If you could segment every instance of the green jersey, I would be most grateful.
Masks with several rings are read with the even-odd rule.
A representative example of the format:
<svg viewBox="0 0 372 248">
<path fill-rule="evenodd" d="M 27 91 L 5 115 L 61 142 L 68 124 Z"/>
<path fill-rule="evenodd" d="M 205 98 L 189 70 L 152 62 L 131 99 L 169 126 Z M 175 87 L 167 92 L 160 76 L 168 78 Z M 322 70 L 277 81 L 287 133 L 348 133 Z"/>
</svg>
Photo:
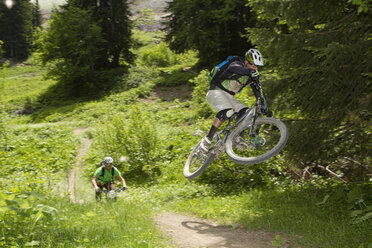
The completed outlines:
<svg viewBox="0 0 372 248">
<path fill-rule="evenodd" d="M 102 167 L 99 167 L 96 171 L 94 175 L 98 178 L 98 180 L 104 184 L 108 183 L 112 181 L 113 181 L 112 174 L 111 170 L 113 170 L 114 170 L 114 177 L 119 177 L 121 174 L 117 168 L 113 166 L 112 167 L 110 171 L 105 168 L 103 168 L 105 171 L 103 178 L 102 175 Z"/>
</svg>

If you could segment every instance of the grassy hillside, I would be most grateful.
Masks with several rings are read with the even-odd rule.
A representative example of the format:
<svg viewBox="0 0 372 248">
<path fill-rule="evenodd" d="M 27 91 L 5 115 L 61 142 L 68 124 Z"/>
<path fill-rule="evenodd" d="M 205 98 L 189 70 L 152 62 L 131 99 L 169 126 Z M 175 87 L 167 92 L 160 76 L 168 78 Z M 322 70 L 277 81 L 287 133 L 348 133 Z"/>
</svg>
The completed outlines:
<svg viewBox="0 0 372 248">
<path fill-rule="evenodd" d="M 169 243 L 161 235 L 152 221 L 152 216 L 162 211 L 177 211 L 214 219 L 229 225 L 294 235 L 293 245 L 305 247 L 350 247 L 367 248 L 372 243 L 370 213 L 370 193 L 368 186 L 344 186 L 336 181 L 312 177 L 308 182 L 293 183 L 284 156 L 246 169 L 230 162 L 225 156 L 215 162 L 204 174 L 194 181 L 187 181 L 182 174 L 183 165 L 191 148 L 209 128 L 213 113 L 204 100 L 205 93 L 208 87 L 206 71 L 196 72 L 192 67 L 196 62 L 194 53 L 179 55 L 173 54 L 164 43 L 159 42 L 159 34 L 147 34 L 135 31 L 137 61 L 128 74 L 119 79 L 115 88 L 99 95 L 68 99 L 58 93 L 58 85 L 53 80 L 44 80 L 42 76 L 46 69 L 33 64 L 2 69 L 0 78 L 2 118 L 0 124 L 0 173 L 0 246 L 9 247 L 39 246 L 44 247 L 169 247 Z M 112 156 L 127 182 L 129 190 L 121 194 L 117 203 L 95 203 L 93 190 L 90 184 L 92 174 L 103 157 L 108 155 Z M 94 142 L 83 160 L 83 170 L 76 189 L 78 203 L 69 202 L 65 188 L 69 170 L 74 166 L 80 140 L 71 132 L 78 127 L 86 127 L 85 136 Z M 239 99 L 247 102 L 243 92 Z"/>
</svg>

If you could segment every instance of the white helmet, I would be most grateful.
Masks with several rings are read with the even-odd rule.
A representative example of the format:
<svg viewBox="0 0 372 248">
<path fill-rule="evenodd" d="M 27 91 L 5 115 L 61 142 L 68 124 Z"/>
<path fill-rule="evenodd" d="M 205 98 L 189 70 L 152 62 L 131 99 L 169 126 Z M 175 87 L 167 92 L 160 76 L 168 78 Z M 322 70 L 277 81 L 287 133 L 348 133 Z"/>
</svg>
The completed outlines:
<svg viewBox="0 0 372 248">
<path fill-rule="evenodd" d="M 115 161 L 110 157 L 105 157 L 104 159 L 104 163 L 107 164 L 111 164 Z"/>
<path fill-rule="evenodd" d="M 245 56 L 246 60 L 252 64 L 256 65 L 257 66 L 263 66 L 264 64 L 262 54 L 256 49 L 250 49 L 246 52 Z"/>
</svg>

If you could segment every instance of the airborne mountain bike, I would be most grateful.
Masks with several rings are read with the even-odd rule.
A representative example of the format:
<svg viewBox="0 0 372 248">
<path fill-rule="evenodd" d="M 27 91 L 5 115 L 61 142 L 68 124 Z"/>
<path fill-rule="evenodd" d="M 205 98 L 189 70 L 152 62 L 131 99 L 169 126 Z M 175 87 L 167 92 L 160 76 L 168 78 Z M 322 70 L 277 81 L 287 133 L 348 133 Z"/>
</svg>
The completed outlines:
<svg viewBox="0 0 372 248">
<path fill-rule="evenodd" d="M 272 113 L 268 109 L 265 95 L 259 81 L 250 84 L 257 100 L 250 109 L 240 118 L 236 120 L 236 113 L 228 119 L 228 123 L 225 129 L 220 131 L 215 134 L 208 152 L 203 151 L 200 147 L 201 141 L 194 147 L 187 160 L 184 167 L 183 173 L 186 178 L 192 179 L 198 176 L 211 164 L 213 160 L 217 158 L 226 152 L 228 156 L 233 162 L 241 164 L 250 165 L 260 163 L 276 155 L 282 150 L 286 143 L 289 135 L 286 125 L 278 119 L 272 117 Z"/>
</svg>

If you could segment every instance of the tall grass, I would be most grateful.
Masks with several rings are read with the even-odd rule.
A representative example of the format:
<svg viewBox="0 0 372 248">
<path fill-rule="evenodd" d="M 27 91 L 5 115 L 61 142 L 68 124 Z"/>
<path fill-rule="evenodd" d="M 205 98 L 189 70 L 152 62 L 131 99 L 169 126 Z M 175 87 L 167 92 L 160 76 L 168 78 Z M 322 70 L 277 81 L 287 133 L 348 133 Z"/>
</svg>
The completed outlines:
<svg viewBox="0 0 372 248">
<path fill-rule="evenodd" d="M 2 175 L 0 179 L 0 187 L 2 191 L 13 192 L 17 194 L 20 193 L 33 191 L 40 192 L 48 192 L 61 178 L 69 169 L 74 162 L 77 153 L 78 141 L 73 135 L 70 129 L 60 125 L 46 125 L 42 126 L 17 126 L 13 127 L 7 126 L 5 130 L 6 138 L 0 145 L 0 174 Z"/>
<path fill-rule="evenodd" d="M 13 200 L 10 195 L 0 195 L 0 215 L 2 220 L 0 223 L 0 232 L 3 238 L 0 241 L 0 247 L 26 247 L 30 246 L 41 247 L 124 247 L 132 248 L 143 247 L 169 247 L 154 224 L 151 219 L 152 213 L 151 209 L 144 205 L 134 202 L 126 201 L 125 196 L 119 198 L 117 202 L 113 203 L 103 201 L 102 203 L 90 202 L 80 204 L 76 204 L 69 202 L 65 199 L 61 199 L 57 198 L 45 200 L 32 196 L 28 196 L 29 200 L 24 197 L 16 205 L 14 197 Z M 12 208 L 14 211 L 7 211 L 6 208 Z"/>
</svg>

